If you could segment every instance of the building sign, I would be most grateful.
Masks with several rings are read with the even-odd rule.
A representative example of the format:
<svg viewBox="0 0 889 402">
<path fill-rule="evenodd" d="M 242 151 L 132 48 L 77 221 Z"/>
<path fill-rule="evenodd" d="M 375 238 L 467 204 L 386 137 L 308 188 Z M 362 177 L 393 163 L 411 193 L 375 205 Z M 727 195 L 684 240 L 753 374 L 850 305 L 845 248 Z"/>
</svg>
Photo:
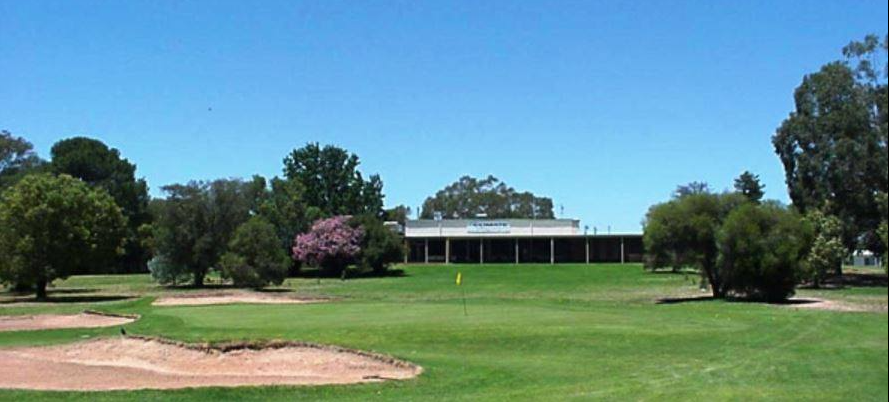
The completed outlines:
<svg viewBox="0 0 889 402">
<path fill-rule="evenodd" d="M 467 224 L 467 233 L 510 233 L 511 227 L 509 222 L 499 221 L 472 221 Z"/>
</svg>

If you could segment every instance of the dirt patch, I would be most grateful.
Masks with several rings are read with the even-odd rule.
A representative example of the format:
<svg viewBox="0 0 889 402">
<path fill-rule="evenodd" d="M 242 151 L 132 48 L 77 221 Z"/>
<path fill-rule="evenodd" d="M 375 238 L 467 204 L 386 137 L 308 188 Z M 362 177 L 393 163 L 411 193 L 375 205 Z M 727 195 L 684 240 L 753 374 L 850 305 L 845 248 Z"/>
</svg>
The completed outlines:
<svg viewBox="0 0 889 402">
<path fill-rule="evenodd" d="M 52 329 L 75 328 L 89 328 L 115 326 L 127 324 L 135 321 L 139 317 L 133 316 L 123 316 L 88 311 L 78 314 L 63 315 L 53 314 L 29 315 L 7 316 L 0 316 L 0 332 L 11 331 L 43 330 Z"/>
<path fill-rule="evenodd" d="M 118 337 L 55 346 L 0 349 L 0 388 L 52 390 L 106 390 L 169 389 L 193 387 L 225 387 L 257 385 L 302 385 L 343 384 L 408 379 L 420 374 L 423 368 L 387 356 L 335 347 L 295 342 L 281 342 L 261 344 L 234 344 L 223 347 L 185 344 L 157 339 L 134 337 Z"/>
<path fill-rule="evenodd" d="M 867 305 L 815 298 L 790 298 L 789 303 L 781 305 L 793 308 L 850 312 L 886 312 L 886 306 L 874 305 Z"/>
<path fill-rule="evenodd" d="M 187 306 L 210 305 L 241 303 L 266 304 L 303 304 L 324 302 L 329 300 L 321 298 L 300 298 L 296 297 L 272 294 L 254 293 L 235 293 L 233 294 L 206 294 L 200 295 L 166 296 L 158 298 L 151 304 L 155 306 Z"/>
</svg>

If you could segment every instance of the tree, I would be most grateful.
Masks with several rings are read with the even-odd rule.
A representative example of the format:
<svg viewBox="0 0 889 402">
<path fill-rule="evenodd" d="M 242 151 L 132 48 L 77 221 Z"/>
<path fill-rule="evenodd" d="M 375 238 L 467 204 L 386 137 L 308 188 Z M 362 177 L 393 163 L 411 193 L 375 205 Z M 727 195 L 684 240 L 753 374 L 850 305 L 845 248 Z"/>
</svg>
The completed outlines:
<svg viewBox="0 0 889 402">
<path fill-rule="evenodd" d="M 853 42 L 843 50 L 848 60 L 829 63 L 815 73 L 806 75 L 794 94 L 795 109 L 781 125 L 772 139 L 775 150 L 784 166 L 789 195 L 795 207 L 804 213 L 817 208 L 836 217 L 842 222 L 844 246 L 850 251 L 859 246 L 881 252 L 882 246 L 878 241 L 879 213 L 874 194 L 887 191 L 887 140 L 886 39 L 881 45 L 874 35 L 866 37 L 864 42 Z"/>
<path fill-rule="evenodd" d="M 805 262 L 804 278 L 812 281 L 813 286 L 818 288 L 824 279 L 831 273 L 841 272 L 842 263 L 847 254 L 846 249 L 842 241 L 842 225 L 839 219 L 833 216 L 825 214 L 817 209 L 813 209 L 805 217 L 815 233 L 810 250 Z"/>
<path fill-rule="evenodd" d="M 22 137 L 16 137 L 6 130 L 0 130 L 0 192 L 16 183 L 22 177 L 27 174 L 43 171 L 46 163 L 37 156 L 33 149 L 33 145 Z"/>
<path fill-rule="evenodd" d="M 384 210 L 385 221 L 392 221 L 397 222 L 401 225 L 404 225 L 407 220 L 410 219 L 411 212 L 412 212 L 410 207 L 403 205 L 398 205 L 398 206 Z"/>
<path fill-rule="evenodd" d="M 297 182 L 302 187 L 304 200 L 309 207 L 314 207 L 320 210 L 323 216 L 342 215 L 356 215 L 369 213 L 379 216 L 382 212 L 383 203 L 382 182 L 378 175 L 372 175 L 366 180 L 358 169 L 360 159 L 346 150 L 335 146 L 327 145 L 322 148 L 316 143 L 310 143 L 302 148 L 294 150 L 284 160 L 284 175 L 288 180 Z"/>
<path fill-rule="evenodd" d="M 231 280 L 235 286 L 240 287 L 262 288 L 268 284 L 280 285 L 286 277 L 288 265 L 288 257 L 280 247 L 274 226 L 263 218 L 255 215 L 239 227 L 228 244 L 228 251 L 221 258 L 220 265 L 223 277 Z"/>
<path fill-rule="evenodd" d="M 783 301 L 793 294 L 802 262 L 807 254 L 808 245 L 811 240 L 811 232 L 804 224 L 797 213 L 775 203 L 758 204 L 747 202 L 733 209 L 726 217 L 719 229 L 717 236 L 719 256 L 717 261 L 718 269 L 722 277 L 723 294 L 773 302 Z"/>
<path fill-rule="evenodd" d="M 360 227 L 354 228 L 349 225 L 349 217 L 343 216 L 336 216 L 331 218 L 318 220 L 312 226 L 309 232 L 296 236 L 292 250 L 293 258 L 309 265 L 318 267 L 328 273 L 341 273 L 350 263 L 354 263 L 361 250 L 360 246 L 364 232 Z"/>
<path fill-rule="evenodd" d="M 309 228 L 310 224 L 322 216 L 321 209 L 307 205 L 304 198 L 305 191 L 298 181 L 285 180 L 275 177 L 270 181 L 270 185 L 258 207 L 258 214 L 263 217 L 274 226 L 281 249 L 287 254 L 291 250 L 294 234 L 305 232 Z"/>
<path fill-rule="evenodd" d="M 250 218 L 251 206 L 255 204 L 253 183 L 240 180 L 219 179 L 212 182 L 190 182 L 184 185 L 178 184 L 162 187 L 168 198 L 161 203 L 155 205 L 159 210 L 155 218 L 153 241 L 157 254 L 174 266 L 186 267 L 191 273 L 194 286 L 203 286 L 204 278 L 210 269 L 217 267 L 220 258 L 237 227 Z"/>
<path fill-rule="evenodd" d="M 734 187 L 737 192 L 745 196 L 749 200 L 758 204 L 764 195 L 764 185 L 760 184 L 759 176 L 755 175 L 748 171 L 744 171 L 734 182 Z"/>
<path fill-rule="evenodd" d="M 404 257 L 404 247 L 401 238 L 391 229 L 386 227 L 381 220 L 371 215 L 363 215 L 352 218 L 352 226 L 360 229 L 364 233 L 360 246 L 361 250 L 357 259 L 359 264 L 362 268 L 369 269 L 378 274 L 384 273 L 391 264 L 402 261 Z"/>
<path fill-rule="evenodd" d="M 150 254 L 142 245 L 144 239 L 140 238 L 140 226 L 150 223 L 151 219 L 148 209 L 149 196 L 147 182 L 143 179 L 136 179 L 135 174 L 136 166 L 120 156 L 120 151 L 110 147 L 98 140 L 82 137 L 75 137 L 56 142 L 51 149 L 51 167 L 54 172 L 67 174 L 80 179 L 92 186 L 104 189 L 110 194 L 121 209 L 128 222 L 125 253 L 117 264 L 119 272 L 144 272 L 145 266 Z"/>
<path fill-rule="evenodd" d="M 425 219 L 432 219 L 437 211 L 442 213 L 445 218 L 473 218 L 480 214 L 486 214 L 487 217 L 499 219 L 507 218 L 544 219 L 554 219 L 552 199 L 544 197 L 538 197 L 529 192 L 518 192 L 493 176 L 489 176 L 483 179 L 478 179 L 468 176 L 464 176 L 425 200 L 422 207 L 421 217 Z"/>
<path fill-rule="evenodd" d="M 674 198 L 679 198 L 690 195 L 713 193 L 707 182 L 703 182 L 694 181 L 684 185 L 679 185 L 674 192 Z"/>
<path fill-rule="evenodd" d="M 644 223 L 643 240 L 646 252 L 646 266 L 650 269 L 691 267 L 697 269 L 710 286 L 714 298 L 721 298 L 725 296 L 725 289 L 723 281 L 723 273 L 717 263 L 719 254 L 717 235 L 724 219 L 731 211 L 747 201 L 742 195 L 730 194 L 695 193 L 682 196 L 650 208 Z"/>
<path fill-rule="evenodd" d="M 889 227 L 889 223 L 887 223 L 887 209 L 889 209 L 889 205 L 887 205 L 887 193 L 883 192 L 877 194 L 876 198 L 878 203 L 880 206 L 880 211 L 882 222 L 878 229 L 878 235 L 882 243 L 883 249 L 882 257 L 884 269 L 885 271 L 889 266 L 889 251 Z"/>
<path fill-rule="evenodd" d="M 34 174 L 23 178 L 0 196 L 0 246 L 0 279 L 7 283 L 32 286 L 36 292 L 38 299 L 46 299 L 46 286 L 55 279 L 64 278 L 75 272 L 87 272 L 114 260 L 122 250 L 126 224 L 126 219 L 111 197 L 104 190 L 91 188 L 81 181 L 68 175 Z"/>
<path fill-rule="evenodd" d="M 191 272 L 188 267 L 183 265 L 174 263 L 167 257 L 163 255 L 158 255 L 149 260 L 147 265 L 152 278 L 156 282 L 163 285 L 171 285 L 175 286 L 181 283 L 184 283 L 191 279 Z"/>
</svg>

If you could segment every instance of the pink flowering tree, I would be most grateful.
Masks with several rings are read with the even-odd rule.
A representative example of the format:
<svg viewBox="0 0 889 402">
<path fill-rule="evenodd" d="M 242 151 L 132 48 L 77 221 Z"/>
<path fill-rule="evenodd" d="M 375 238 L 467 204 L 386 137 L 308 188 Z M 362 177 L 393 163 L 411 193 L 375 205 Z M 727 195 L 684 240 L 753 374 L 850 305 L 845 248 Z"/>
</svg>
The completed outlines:
<svg viewBox="0 0 889 402">
<path fill-rule="evenodd" d="M 312 226 L 308 233 L 300 234 L 296 236 L 292 250 L 294 259 L 331 273 L 338 273 L 343 271 L 349 263 L 353 262 L 360 252 L 360 244 L 364 234 L 362 227 L 351 227 L 349 224 L 350 216 L 336 216 L 331 218 L 318 220 Z"/>
</svg>

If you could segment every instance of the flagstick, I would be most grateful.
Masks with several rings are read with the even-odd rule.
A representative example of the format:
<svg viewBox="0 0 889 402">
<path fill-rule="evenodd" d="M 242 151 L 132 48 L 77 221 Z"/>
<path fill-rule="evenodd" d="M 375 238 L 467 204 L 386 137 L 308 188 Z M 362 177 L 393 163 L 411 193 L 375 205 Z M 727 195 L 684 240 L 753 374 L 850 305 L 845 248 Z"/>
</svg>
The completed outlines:
<svg viewBox="0 0 889 402">
<path fill-rule="evenodd" d="M 467 307 L 466 305 L 465 290 L 462 285 L 461 287 L 463 302 L 464 316 L 468 316 Z"/>
</svg>

